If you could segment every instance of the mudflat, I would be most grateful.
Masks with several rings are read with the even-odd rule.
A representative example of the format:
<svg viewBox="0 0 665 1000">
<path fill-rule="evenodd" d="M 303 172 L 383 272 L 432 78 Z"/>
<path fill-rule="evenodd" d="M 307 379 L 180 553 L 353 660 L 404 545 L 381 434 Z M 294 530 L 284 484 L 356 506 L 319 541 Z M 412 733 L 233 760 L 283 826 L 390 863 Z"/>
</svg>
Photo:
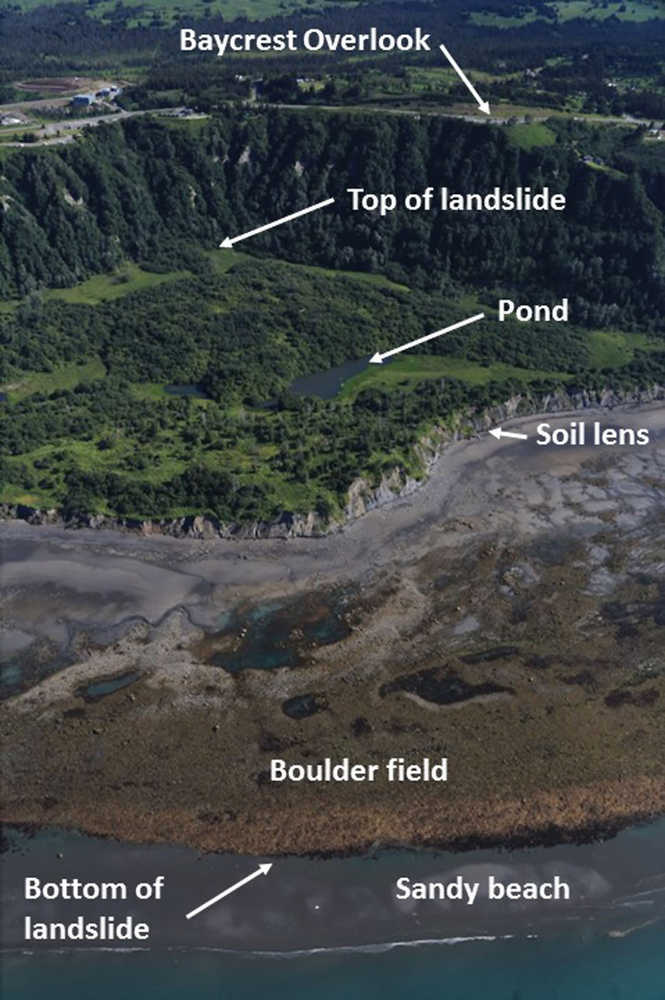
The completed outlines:
<svg viewBox="0 0 665 1000">
<path fill-rule="evenodd" d="M 601 834 L 665 809 L 665 653 L 665 407 L 652 407 L 528 417 L 509 426 L 531 434 L 528 441 L 509 444 L 485 437 L 447 447 L 423 487 L 321 539 L 196 541 L 3 523 L 3 651 L 4 813 L 14 822 L 64 825 L 138 841 L 172 841 L 210 849 L 264 854 L 350 851 L 375 843 L 451 845 L 572 839 Z M 580 419 L 650 430 L 650 444 L 642 447 L 537 447 L 533 433 L 543 419 L 558 427 Z M 277 757 L 291 763 L 314 763 L 327 757 L 380 765 L 377 782 L 355 785 L 270 782 L 270 760 Z M 383 764 L 393 757 L 448 759 L 447 783 L 388 783 Z"/>
</svg>

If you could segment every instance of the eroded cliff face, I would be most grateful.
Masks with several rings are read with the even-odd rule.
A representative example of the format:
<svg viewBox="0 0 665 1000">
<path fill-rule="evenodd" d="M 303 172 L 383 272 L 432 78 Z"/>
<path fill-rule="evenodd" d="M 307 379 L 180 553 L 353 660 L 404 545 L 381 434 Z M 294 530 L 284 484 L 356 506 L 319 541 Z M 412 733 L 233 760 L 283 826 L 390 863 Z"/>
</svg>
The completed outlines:
<svg viewBox="0 0 665 1000">
<path fill-rule="evenodd" d="M 594 393 L 588 391 L 569 393 L 563 390 L 538 397 L 521 394 L 513 396 L 501 404 L 478 413 L 459 413 L 451 426 L 436 426 L 419 440 L 416 450 L 424 475 L 418 478 L 408 475 L 398 466 L 385 473 L 377 486 L 363 478 L 355 479 L 350 487 L 344 513 L 347 522 L 363 515 L 369 510 L 383 506 L 413 492 L 426 477 L 430 469 L 448 445 L 486 432 L 497 424 L 522 416 L 591 409 L 609 409 L 621 405 L 645 405 L 665 398 L 665 387 L 655 385 L 648 388 L 623 392 L 607 389 Z"/>
<path fill-rule="evenodd" d="M 426 478 L 429 471 L 448 445 L 485 433 L 496 424 L 523 416 L 590 409 L 610 409 L 622 405 L 644 405 L 665 399 L 665 387 L 657 384 L 644 389 L 567 392 L 563 389 L 538 397 L 523 393 L 511 397 L 504 402 L 481 412 L 461 412 L 450 424 L 432 427 L 421 439 L 415 449 L 422 472 L 418 477 L 409 474 L 398 465 L 384 473 L 379 482 L 375 483 L 366 478 L 357 478 L 350 484 L 342 517 L 326 519 L 315 512 L 283 512 L 276 520 L 227 523 L 206 515 L 190 515 L 174 519 L 159 520 L 122 518 L 93 513 L 81 512 L 65 517 L 61 510 L 36 508 L 20 504 L 0 504 L 0 518 L 22 520 L 35 525 L 60 525 L 68 529 L 87 528 L 132 532 L 142 535 L 165 535 L 182 538 L 223 538 L 227 539 L 317 537 L 336 531 L 373 509 L 385 506 L 414 492 Z"/>
</svg>

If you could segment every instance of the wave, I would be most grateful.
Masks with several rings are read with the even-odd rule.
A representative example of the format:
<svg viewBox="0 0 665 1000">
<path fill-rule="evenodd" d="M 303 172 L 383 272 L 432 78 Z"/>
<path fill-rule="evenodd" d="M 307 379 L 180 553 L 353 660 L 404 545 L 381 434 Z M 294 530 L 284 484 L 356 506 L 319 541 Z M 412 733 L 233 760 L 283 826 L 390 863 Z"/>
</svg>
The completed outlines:
<svg viewBox="0 0 665 1000">
<path fill-rule="evenodd" d="M 511 940 L 518 936 L 513 934 L 498 935 L 483 934 L 468 936 L 459 936 L 444 938 L 431 938 L 366 944 L 362 945 L 344 945 L 284 951 L 255 951 L 250 953 L 259 957 L 282 958 L 291 958 L 304 957 L 325 954 L 361 953 L 366 954 L 381 954 L 400 948 L 406 948 L 432 946 L 451 946 L 461 944 L 477 942 L 494 942 L 498 940 Z M 528 939 L 537 937 L 537 935 L 531 934 L 524 936 Z"/>
<path fill-rule="evenodd" d="M 242 950 L 211 946 L 171 946 L 151 948 L 141 947 L 117 947 L 51 948 L 40 950 L 40 954 L 62 955 L 74 952 L 82 954 L 103 952 L 120 953 L 140 953 L 165 951 L 172 952 L 191 952 L 214 953 L 244 957 L 269 958 L 299 958 L 312 956 L 350 953 L 369 954 L 381 954 L 400 948 L 409 948 L 433 946 L 452 946 L 462 944 L 515 940 L 535 940 L 539 938 L 538 934 L 530 933 L 525 935 L 508 934 L 500 935 L 486 934 L 370 943 L 362 945 L 339 945 L 287 950 Z M 25 955 L 38 954 L 34 949 L 17 948 L 0 949 L 0 954 L 19 953 Z"/>
</svg>

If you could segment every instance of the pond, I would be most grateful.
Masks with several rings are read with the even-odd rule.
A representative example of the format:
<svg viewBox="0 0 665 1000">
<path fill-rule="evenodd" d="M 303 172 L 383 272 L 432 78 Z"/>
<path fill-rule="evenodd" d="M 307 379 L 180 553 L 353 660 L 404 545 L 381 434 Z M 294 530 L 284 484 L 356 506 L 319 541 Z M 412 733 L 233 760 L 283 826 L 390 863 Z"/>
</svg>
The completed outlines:
<svg viewBox="0 0 665 1000">
<path fill-rule="evenodd" d="M 164 391 L 171 395 L 183 397 L 207 398 L 207 394 L 199 384 L 169 384 L 164 386 Z"/>
<path fill-rule="evenodd" d="M 136 670 L 131 670 L 115 676 L 99 678 L 77 689 L 77 694 L 88 702 L 93 702 L 128 686 L 138 680 L 141 675 L 140 671 Z"/>
<path fill-rule="evenodd" d="M 345 381 L 365 370 L 369 362 L 369 355 L 362 358 L 348 361 L 340 365 L 318 372 L 296 378 L 288 387 L 290 392 L 298 396 L 315 396 L 322 399 L 332 399 L 337 395 Z M 164 386 L 164 391 L 170 395 L 195 398 L 208 398 L 206 393 L 200 384 L 170 384 Z M 277 402 L 273 399 L 262 404 L 262 408 L 274 409 Z"/>
<path fill-rule="evenodd" d="M 369 362 L 369 355 L 360 359 L 352 360 L 330 369 L 295 379 L 289 387 L 291 392 L 300 396 L 316 396 L 323 399 L 331 399 L 337 395 L 345 381 L 365 370 Z"/>
</svg>

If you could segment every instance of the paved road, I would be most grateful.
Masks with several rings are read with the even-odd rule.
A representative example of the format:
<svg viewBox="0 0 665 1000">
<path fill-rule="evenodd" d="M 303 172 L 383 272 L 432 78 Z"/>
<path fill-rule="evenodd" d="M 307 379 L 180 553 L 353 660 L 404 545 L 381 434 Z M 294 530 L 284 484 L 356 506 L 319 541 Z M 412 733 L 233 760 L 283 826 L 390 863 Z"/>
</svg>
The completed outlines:
<svg viewBox="0 0 665 1000">
<path fill-rule="evenodd" d="M 77 132 L 86 127 L 94 127 L 104 123 L 111 124 L 132 117 L 152 114 L 173 117 L 182 115 L 185 109 L 181 107 L 175 108 L 161 108 L 144 110 L 122 111 L 115 113 L 77 119 L 67 119 L 45 124 L 39 131 L 40 138 L 35 142 L 23 142 L 19 141 L 7 142 L 2 145 L 33 148 L 39 146 L 64 144 L 73 141 Z M 186 115 L 187 118 L 199 118 L 207 116 L 200 114 Z M 30 126 L 26 124 L 26 131 L 31 131 Z"/>
</svg>

